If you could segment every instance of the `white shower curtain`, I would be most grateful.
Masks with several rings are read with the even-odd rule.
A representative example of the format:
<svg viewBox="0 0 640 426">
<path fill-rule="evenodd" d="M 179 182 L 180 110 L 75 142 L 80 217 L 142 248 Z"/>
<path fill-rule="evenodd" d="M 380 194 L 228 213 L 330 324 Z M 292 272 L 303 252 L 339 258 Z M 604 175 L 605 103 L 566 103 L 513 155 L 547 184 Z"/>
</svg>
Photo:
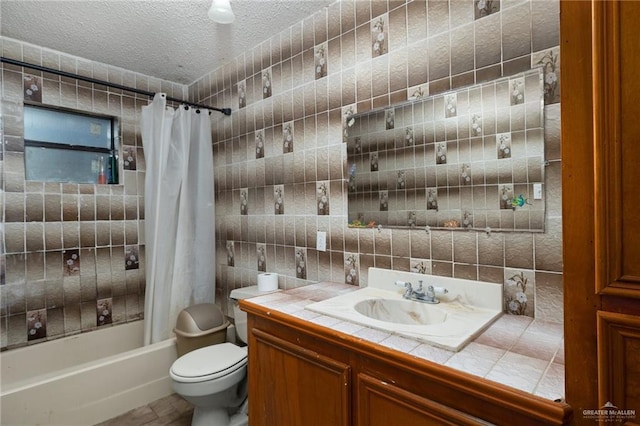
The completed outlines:
<svg viewBox="0 0 640 426">
<path fill-rule="evenodd" d="M 146 285 L 144 318 L 145 324 L 145 345 L 170 338 L 179 311 L 194 303 L 215 302 L 214 182 L 210 119 L 206 110 L 198 112 L 193 108 L 166 108 L 166 94 L 156 94 L 151 104 L 142 108 L 141 131 L 146 164 L 145 191 Z"/>
</svg>

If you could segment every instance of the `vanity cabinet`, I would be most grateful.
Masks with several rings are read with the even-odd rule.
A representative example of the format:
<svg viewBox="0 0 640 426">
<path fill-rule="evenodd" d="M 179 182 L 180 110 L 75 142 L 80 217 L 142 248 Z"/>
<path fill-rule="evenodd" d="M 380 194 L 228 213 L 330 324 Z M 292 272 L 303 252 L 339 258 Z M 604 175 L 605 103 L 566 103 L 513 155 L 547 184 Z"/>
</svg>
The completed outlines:
<svg viewBox="0 0 640 426">
<path fill-rule="evenodd" d="M 360 338 L 348 335 L 260 305 L 244 299 L 239 306 L 248 313 L 249 345 L 248 382 L 249 390 L 249 417 L 251 426 L 269 425 L 298 426 L 356 425 L 360 426 L 417 425 L 552 425 L 569 424 L 571 409 L 565 404 L 552 401 L 384 347 Z"/>
<path fill-rule="evenodd" d="M 309 425 L 307 424 L 346 426 L 350 424 L 351 369 L 349 365 L 259 330 L 254 330 L 250 342 L 250 359 L 257 360 L 251 363 L 249 380 L 250 384 L 251 425 Z"/>
</svg>

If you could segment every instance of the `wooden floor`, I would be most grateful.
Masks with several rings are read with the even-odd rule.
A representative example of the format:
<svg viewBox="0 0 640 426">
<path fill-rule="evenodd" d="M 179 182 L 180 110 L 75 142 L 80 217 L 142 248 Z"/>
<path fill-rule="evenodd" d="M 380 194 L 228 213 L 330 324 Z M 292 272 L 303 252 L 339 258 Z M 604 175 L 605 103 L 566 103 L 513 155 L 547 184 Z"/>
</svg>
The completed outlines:
<svg viewBox="0 0 640 426">
<path fill-rule="evenodd" d="M 95 426 L 159 426 L 163 425 L 178 426 L 190 426 L 193 412 L 193 406 L 178 395 L 174 394 L 167 397 L 160 399 L 149 404 L 132 410 L 126 413 L 101 423 Z"/>
</svg>

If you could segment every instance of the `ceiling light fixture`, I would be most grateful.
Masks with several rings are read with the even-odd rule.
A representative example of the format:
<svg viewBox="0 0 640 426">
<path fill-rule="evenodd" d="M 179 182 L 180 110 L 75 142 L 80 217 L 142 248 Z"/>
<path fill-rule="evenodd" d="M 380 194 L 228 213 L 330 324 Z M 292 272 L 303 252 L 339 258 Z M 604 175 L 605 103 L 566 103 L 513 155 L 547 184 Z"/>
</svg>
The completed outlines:
<svg viewBox="0 0 640 426">
<path fill-rule="evenodd" d="M 208 12 L 208 15 L 210 19 L 217 23 L 225 24 L 229 24 L 233 22 L 235 18 L 235 16 L 231 8 L 230 1 L 228 0 L 213 0 L 210 8 Z"/>
</svg>

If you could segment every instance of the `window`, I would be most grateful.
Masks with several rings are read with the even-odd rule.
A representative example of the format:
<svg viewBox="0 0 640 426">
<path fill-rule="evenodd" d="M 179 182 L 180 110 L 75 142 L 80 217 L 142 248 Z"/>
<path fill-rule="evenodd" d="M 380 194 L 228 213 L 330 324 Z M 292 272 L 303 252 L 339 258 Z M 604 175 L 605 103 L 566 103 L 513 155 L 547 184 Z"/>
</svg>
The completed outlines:
<svg viewBox="0 0 640 426">
<path fill-rule="evenodd" d="M 118 183 L 117 138 L 117 127 L 114 117 L 100 116 L 30 105 L 24 105 L 25 172 L 27 180 L 60 182 L 113 184 Z"/>
</svg>

